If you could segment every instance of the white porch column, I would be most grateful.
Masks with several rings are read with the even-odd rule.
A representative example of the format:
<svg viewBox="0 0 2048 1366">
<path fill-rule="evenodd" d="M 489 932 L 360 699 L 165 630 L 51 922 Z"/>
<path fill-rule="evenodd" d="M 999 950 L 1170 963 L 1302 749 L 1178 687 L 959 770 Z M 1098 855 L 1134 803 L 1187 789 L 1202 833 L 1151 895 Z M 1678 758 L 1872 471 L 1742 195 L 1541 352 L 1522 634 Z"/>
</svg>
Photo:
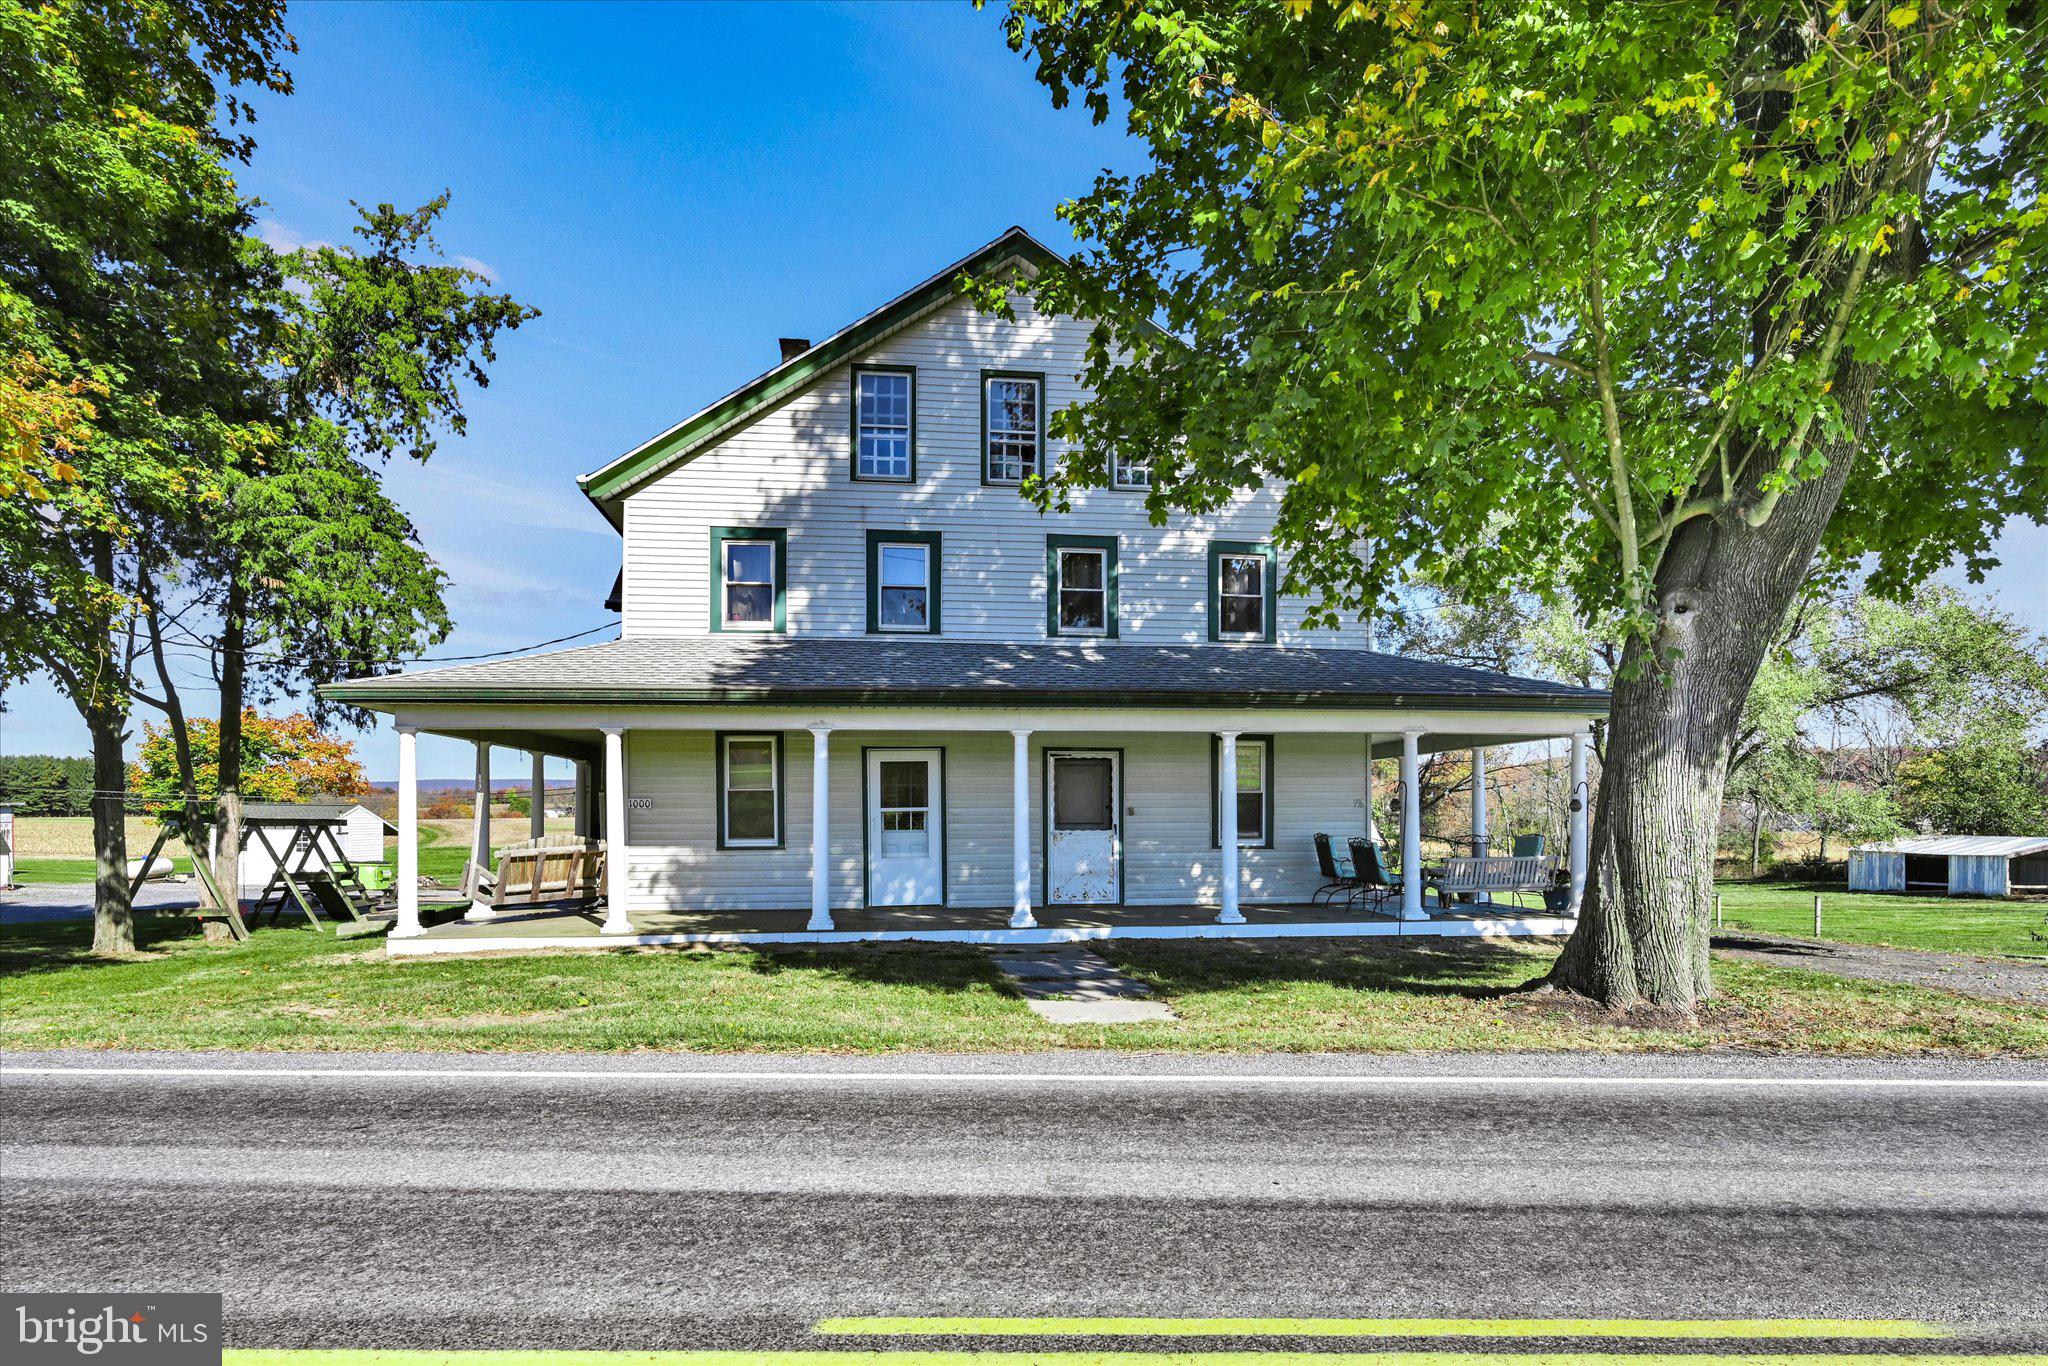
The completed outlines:
<svg viewBox="0 0 2048 1366">
<path fill-rule="evenodd" d="M 604 934 L 631 934 L 634 928 L 626 911 L 628 895 L 627 796 L 623 727 L 604 727 L 604 746 L 606 813 L 606 917 L 601 929 Z"/>
<path fill-rule="evenodd" d="M 1471 835 L 1472 853 L 1473 857 L 1486 857 L 1488 850 L 1488 809 L 1486 779 L 1486 751 L 1484 747 L 1475 747 L 1471 752 L 1472 778 Z"/>
<path fill-rule="evenodd" d="M 397 730 L 399 749 L 398 764 L 396 882 L 397 904 L 396 920 L 390 938 L 416 937 L 424 933 L 419 914 L 418 861 L 418 785 L 416 729 L 400 726 Z"/>
<path fill-rule="evenodd" d="M 575 834 L 586 839 L 594 837 L 594 822 L 591 809 L 592 797 L 591 766 L 587 760 L 576 760 L 574 766 L 574 786 L 572 800 L 572 816 Z"/>
<path fill-rule="evenodd" d="M 813 738 L 812 809 L 811 816 L 811 914 L 806 928 L 815 931 L 829 931 L 834 928 L 831 916 L 829 875 L 829 724 L 808 727 Z"/>
<path fill-rule="evenodd" d="M 531 754 L 531 771 L 529 801 L 529 831 L 532 838 L 537 840 L 543 837 L 546 831 L 545 772 L 545 754 L 534 750 Z"/>
<path fill-rule="evenodd" d="M 464 882 L 472 901 L 463 918 L 466 922 L 477 923 L 486 922 L 495 918 L 496 911 L 480 898 L 483 894 L 479 874 L 491 867 L 490 828 L 490 766 L 491 746 L 486 742 L 477 742 L 476 747 L 473 822 L 469 858 L 474 867 L 465 877 Z"/>
<path fill-rule="evenodd" d="M 1218 766 L 1219 770 L 1218 825 L 1221 850 L 1220 886 L 1221 909 L 1217 919 L 1222 924 L 1245 923 L 1240 907 L 1240 862 L 1238 812 L 1237 732 L 1219 732 Z"/>
<path fill-rule="evenodd" d="M 1570 737 L 1570 792 L 1569 859 L 1570 890 L 1569 913 L 1575 916 L 1580 914 L 1588 873 L 1588 822 L 1590 799 L 1588 784 L 1588 759 L 1590 734 L 1578 733 Z"/>
<path fill-rule="evenodd" d="M 1031 894 L 1030 843 L 1030 729 L 1012 729 L 1013 739 L 1013 907 L 1009 925 L 1014 928 L 1030 928 L 1036 925 Z"/>
<path fill-rule="evenodd" d="M 1419 783 L 1419 730 L 1404 731 L 1400 764 L 1401 812 L 1401 918 L 1406 921 L 1428 918 L 1422 906 Z"/>
</svg>

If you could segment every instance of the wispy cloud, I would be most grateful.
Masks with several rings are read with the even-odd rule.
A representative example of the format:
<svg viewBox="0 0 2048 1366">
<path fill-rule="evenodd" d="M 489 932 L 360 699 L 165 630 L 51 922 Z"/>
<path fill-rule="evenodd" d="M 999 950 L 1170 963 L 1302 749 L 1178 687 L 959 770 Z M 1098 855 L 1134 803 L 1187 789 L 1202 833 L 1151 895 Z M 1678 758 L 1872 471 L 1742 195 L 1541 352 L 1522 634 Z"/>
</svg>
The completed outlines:
<svg viewBox="0 0 2048 1366">
<path fill-rule="evenodd" d="M 285 253 L 308 247 L 320 247 L 332 245 L 322 240 L 313 238 L 277 220 L 268 218 L 258 220 L 254 226 L 257 238 L 278 252 Z"/>
<path fill-rule="evenodd" d="M 481 276 L 487 283 L 496 284 L 499 280 L 499 273 L 495 268 L 479 259 L 472 256 L 457 254 L 452 259 L 454 264 Z"/>
<path fill-rule="evenodd" d="M 536 488 L 532 474 L 482 475 L 438 461 L 423 470 L 408 470 L 403 500 L 416 521 L 431 527 L 454 530 L 478 525 L 513 526 L 581 533 L 610 539 L 616 534 L 566 479 Z"/>
<path fill-rule="evenodd" d="M 587 605 L 597 609 L 604 592 L 593 593 L 589 585 L 529 571 L 511 559 L 498 560 L 457 552 L 436 554 L 435 559 L 451 578 L 451 596 L 488 606 Z"/>
</svg>

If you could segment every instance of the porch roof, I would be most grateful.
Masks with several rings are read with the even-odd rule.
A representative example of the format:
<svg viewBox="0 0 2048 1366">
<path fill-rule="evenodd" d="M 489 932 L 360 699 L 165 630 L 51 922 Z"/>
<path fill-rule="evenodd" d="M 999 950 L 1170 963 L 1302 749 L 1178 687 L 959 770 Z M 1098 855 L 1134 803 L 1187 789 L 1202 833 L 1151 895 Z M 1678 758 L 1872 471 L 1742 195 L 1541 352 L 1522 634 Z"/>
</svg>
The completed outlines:
<svg viewBox="0 0 2048 1366">
<path fill-rule="evenodd" d="M 1607 692 L 1370 651 L 1276 646 L 1016 643 L 860 638 L 736 639 L 730 636 L 633 638 L 525 657 L 338 682 L 320 689 L 329 700 L 380 710 L 407 704 L 457 702 L 685 704 L 867 704 L 1157 706 L 1267 705 L 1598 712 L 1607 709 Z"/>
</svg>

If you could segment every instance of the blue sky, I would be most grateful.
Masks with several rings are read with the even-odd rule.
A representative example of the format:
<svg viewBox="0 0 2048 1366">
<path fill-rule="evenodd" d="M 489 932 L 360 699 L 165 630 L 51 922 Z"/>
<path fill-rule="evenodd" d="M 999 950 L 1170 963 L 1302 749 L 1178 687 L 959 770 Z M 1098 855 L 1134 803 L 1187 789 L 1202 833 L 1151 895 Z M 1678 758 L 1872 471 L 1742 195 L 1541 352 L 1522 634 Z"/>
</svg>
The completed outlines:
<svg viewBox="0 0 2048 1366">
<path fill-rule="evenodd" d="M 390 486 L 451 578 L 456 631 L 435 656 L 507 649 L 601 626 L 619 541 L 572 481 L 775 363 L 777 336 L 823 337 L 1015 223 L 1060 249 L 1071 240 L 1052 212 L 1104 167 L 1133 168 L 1139 159 L 1116 127 L 1095 128 L 1077 108 L 1059 112 L 1001 37 L 998 11 L 937 2 L 896 4 L 294 4 L 288 25 L 300 41 L 294 96 L 259 100 L 258 153 L 239 178 L 262 201 L 261 231 L 278 245 L 345 239 L 353 200 L 415 205 L 446 189 L 454 195 L 440 241 L 544 315 L 504 341 L 489 389 L 469 396 L 469 435 L 445 442 L 427 467 L 393 467 Z M 85 734 L 69 704 L 41 680 L 8 689 L 0 752 L 86 753 Z M 2029 526 L 2009 531 L 1991 590 L 2037 629 L 2048 630 L 2048 532 Z M 420 771 L 429 778 L 466 775 L 472 760 L 462 743 L 424 738 Z M 359 752 L 373 780 L 395 773 L 395 743 L 382 728 L 360 737 Z M 217 700 L 197 684 L 188 664 L 188 708 L 210 713 Z M 524 756 L 498 752 L 497 775 L 523 776 Z"/>
</svg>

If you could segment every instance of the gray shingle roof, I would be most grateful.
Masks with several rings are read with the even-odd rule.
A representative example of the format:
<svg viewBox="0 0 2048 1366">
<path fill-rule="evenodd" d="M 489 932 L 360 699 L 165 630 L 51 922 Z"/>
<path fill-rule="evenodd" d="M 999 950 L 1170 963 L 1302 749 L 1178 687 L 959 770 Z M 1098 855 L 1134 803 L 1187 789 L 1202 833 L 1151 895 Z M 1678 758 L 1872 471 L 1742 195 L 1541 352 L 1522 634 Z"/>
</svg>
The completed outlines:
<svg viewBox="0 0 2048 1366">
<path fill-rule="evenodd" d="M 1025 701 L 1079 705 L 1192 705 L 1254 701 L 1326 705 L 1368 704 L 1605 710 L 1606 692 L 1360 650 L 1232 645 L 1022 644 L 859 638 L 744 639 L 704 636 L 629 639 L 538 655 L 330 684 L 321 690 L 328 699 L 373 707 L 409 702 L 470 701 L 681 703 L 929 702 L 950 705 L 1013 705 Z"/>
</svg>

